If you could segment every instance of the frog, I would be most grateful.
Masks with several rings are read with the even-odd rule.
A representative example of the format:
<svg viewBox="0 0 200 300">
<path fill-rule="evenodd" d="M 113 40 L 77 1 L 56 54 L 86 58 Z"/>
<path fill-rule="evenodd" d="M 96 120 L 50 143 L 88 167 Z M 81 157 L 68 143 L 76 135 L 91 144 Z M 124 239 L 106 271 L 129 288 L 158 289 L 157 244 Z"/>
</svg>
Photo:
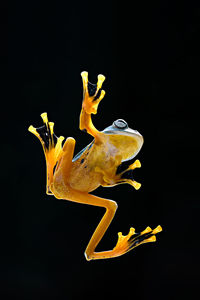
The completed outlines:
<svg viewBox="0 0 200 300">
<path fill-rule="evenodd" d="M 122 184 L 129 184 L 137 190 L 142 186 L 134 178 L 134 170 L 141 167 L 140 161 L 134 158 L 141 149 L 144 141 L 143 136 L 136 130 L 129 128 L 128 123 L 123 119 L 115 120 L 111 125 L 100 131 L 95 127 L 92 121 L 92 114 L 97 114 L 97 110 L 100 102 L 105 97 L 105 90 L 101 89 L 106 76 L 99 73 L 96 84 L 91 83 L 88 79 L 88 72 L 84 71 L 81 74 L 83 86 L 83 98 L 79 121 L 79 129 L 86 132 L 94 138 L 86 147 L 74 156 L 76 140 L 72 137 L 63 138 L 63 136 L 57 137 L 54 132 L 54 123 L 48 121 L 47 112 L 40 114 L 44 124 L 38 128 L 31 126 L 27 129 L 36 136 L 40 141 L 43 148 L 46 161 L 46 191 L 47 195 L 52 195 L 56 198 L 99 207 L 103 207 L 105 211 L 87 246 L 84 254 L 87 261 L 119 257 L 142 244 L 156 241 L 156 234 L 162 231 L 161 224 L 152 230 L 149 226 L 141 232 L 136 232 L 134 227 L 131 227 L 127 235 L 123 235 L 122 232 L 118 232 L 117 242 L 112 250 L 100 251 L 95 251 L 97 246 L 103 237 L 115 215 L 118 206 L 116 201 L 103 198 L 90 193 L 95 190 L 100 186 L 105 187 L 110 187 Z"/>
</svg>

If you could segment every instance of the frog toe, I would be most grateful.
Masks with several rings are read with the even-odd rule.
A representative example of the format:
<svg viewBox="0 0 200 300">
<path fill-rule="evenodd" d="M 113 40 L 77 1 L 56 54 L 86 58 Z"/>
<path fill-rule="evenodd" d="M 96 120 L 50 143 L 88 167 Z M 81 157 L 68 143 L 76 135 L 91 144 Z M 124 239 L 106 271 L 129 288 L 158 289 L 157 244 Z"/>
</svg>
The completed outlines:
<svg viewBox="0 0 200 300">
<path fill-rule="evenodd" d="M 156 241 L 156 234 L 162 231 L 162 227 L 159 225 L 154 229 L 152 231 L 151 227 L 148 226 L 145 230 L 139 233 L 137 233 L 133 232 L 133 234 L 129 233 L 129 237 L 127 241 L 128 251 L 129 251 L 138 246 L 145 243 L 154 242 Z"/>
<path fill-rule="evenodd" d="M 62 136 L 58 138 L 57 137 L 54 133 L 54 123 L 48 121 L 47 113 L 42 113 L 41 116 L 43 120 L 44 125 L 40 127 L 36 128 L 31 125 L 32 126 L 29 126 L 28 130 L 36 136 L 37 136 L 41 143 L 44 149 L 44 152 L 48 152 L 53 148 L 55 148 L 59 141 L 59 145 L 64 139 Z"/>
<path fill-rule="evenodd" d="M 129 232 L 126 236 L 122 235 L 122 232 L 118 232 L 118 240 L 116 245 L 114 249 L 113 248 L 113 252 L 115 252 L 115 256 L 119 256 L 124 254 L 128 252 L 138 246 L 145 243 L 151 242 L 155 242 L 156 240 L 156 234 L 162 231 L 162 227 L 159 225 L 153 230 L 148 226 L 145 230 L 139 233 L 136 233 L 134 228 L 132 227 L 131 227 Z"/>
</svg>

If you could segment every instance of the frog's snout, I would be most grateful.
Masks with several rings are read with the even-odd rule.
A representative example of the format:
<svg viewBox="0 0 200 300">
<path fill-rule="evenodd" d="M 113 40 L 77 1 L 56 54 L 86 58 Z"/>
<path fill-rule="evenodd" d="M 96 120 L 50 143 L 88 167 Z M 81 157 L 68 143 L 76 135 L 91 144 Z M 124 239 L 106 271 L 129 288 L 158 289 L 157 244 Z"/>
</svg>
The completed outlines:
<svg viewBox="0 0 200 300">
<path fill-rule="evenodd" d="M 124 129 L 128 128 L 128 124 L 125 120 L 121 119 L 119 119 L 113 122 L 113 126 L 114 126 L 119 129 Z"/>
</svg>

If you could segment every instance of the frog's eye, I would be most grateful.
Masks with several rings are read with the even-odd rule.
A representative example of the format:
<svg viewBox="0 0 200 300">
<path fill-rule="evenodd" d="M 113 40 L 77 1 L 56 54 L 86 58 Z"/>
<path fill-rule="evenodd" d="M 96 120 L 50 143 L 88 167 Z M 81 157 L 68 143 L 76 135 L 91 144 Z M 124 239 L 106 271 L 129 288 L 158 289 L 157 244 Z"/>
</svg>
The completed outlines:
<svg viewBox="0 0 200 300">
<path fill-rule="evenodd" d="M 117 119 L 119 120 L 114 121 L 113 126 L 114 126 L 119 129 L 124 129 L 128 128 L 128 125 L 126 121 L 122 119 Z"/>
</svg>

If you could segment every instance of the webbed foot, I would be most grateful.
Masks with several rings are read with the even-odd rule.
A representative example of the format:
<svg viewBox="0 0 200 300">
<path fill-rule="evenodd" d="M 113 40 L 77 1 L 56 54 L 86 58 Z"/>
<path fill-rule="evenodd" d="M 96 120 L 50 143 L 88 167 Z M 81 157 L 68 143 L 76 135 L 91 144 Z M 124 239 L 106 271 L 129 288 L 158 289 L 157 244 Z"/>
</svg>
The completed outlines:
<svg viewBox="0 0 200 300">
<path fill-rule="evenodd" d="M 97 167 L 95 169 L 96 172 L 99 172 L 103 174 L 103 182 L 100 184 L 103 186 L 113 186 L 115 185 L 127 183 L 131 185 L 137 190 L 141 187 L 141 184 L 136 181 L 133 177 L 133 170 L 141 167 L 141 164 L 139 160 L 136 160 L 134 163 L 130 164 L 130 162 L 125 162 L 121 163 L 118 167 L 117 170 L 114 170 L 114 168 L 103 170 Z M 118 157 L 116 155 L 115 160 L 116 162 L 118 158 Z M 121 161 L 121 157 L 119 155 L 119 161 Z M 126 165 L 123 164 L 126 163 Z"/>
<path fill-rule="evenodd" d="M 141 164 L 139 160 L 136 160 L 135 162 L 130 165 L 124 170 L 122 171 L 121 169 L 121 172 L 119 167 L 118 166 L 117 172 L 119 179 L 118 178 L 119 183 L 127 183 L 131 185 L 137 190 L 141 187 L 141 184 L 134 180 L 133 175 L 133 170 L 141 167 Z"/>
<path fill-rule="evenodd" d="M 62 148 L 62 143 L 64 139 L 64 137 L 63 136 L 57 137 L 54 133 L 54 123 L 48 121 L 47 113 L 42 113 L 41 115 L 44 125 L 40 127 L 36 128 L 31 125 L 32 126 L 29 126 L 28 130 L 36 136 L 40 141 L 42 145 L 44 152 L 46 160 L 47 174 L 47 194 L 51 193 L 50 188 L 53 176 L 53 171 L 54 167 L 58 161 L 61 156 L 63 151 Z"/>
<path fill-rule="evenodd" d="M 105 77 L 101 74 L 98 75 L 98 79 L 97 84 L 93 84 L 88 81 L 88 72 L 84 71 L 81 73 L 83 84 L 83 102 L 82 106 L 86 113 L 89 114 L 95 114 L 97 113 L 97 109 L 100 102 L 103 98 L 105 94 L 105 91 L 101 89 L 102 87 L 102 85 L 105 79 Z"/>
<path fill-rule="evenodd" d="M 64 139 L 64 137 L 62 136 L 58 138 L 54 133 L 54 123 L 48 121 L 47 113 L 46 112 L 41 114 L 41 117 L 43 121 L 44 125 L 40 127 L 36 128 L 31 125 L 32 126 L 29 126 L 28 130 L 36 136 L 37 136 L 41 143 L 43 147 L 45 154 L 56 148 L 57 152 L 56 154 L 58 155 L 59 149 L 60 151 L 61 144 Z"/>
<path fill-rule="evenodd" d="M 150 242 L 155 242 L 156 240 L 156 234 L 162 231 L 162 227 L 159 225 L 154 229 L 153 230 L 149 227 L 148 227 L 143 231 L 139 233 L 135 233 L 135 230 L 132 226 L 128 234 L 129 235 L 123 236 L 121 232 L 118 233 L 118 240 L 116 245 L 114 249 L 112 250 L 119 255 L 120 255 L 124 254 L 136 247 L 142 244 Z"/>
</svg>

